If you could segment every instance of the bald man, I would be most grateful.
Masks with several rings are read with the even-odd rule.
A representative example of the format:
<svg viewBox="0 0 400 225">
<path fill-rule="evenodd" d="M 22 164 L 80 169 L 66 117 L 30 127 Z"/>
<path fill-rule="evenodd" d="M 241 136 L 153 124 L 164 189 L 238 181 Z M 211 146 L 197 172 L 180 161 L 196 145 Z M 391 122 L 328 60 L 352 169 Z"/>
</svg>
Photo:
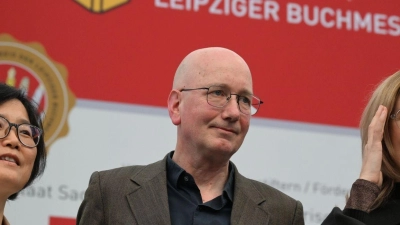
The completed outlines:
<svg viewBox="0 0 400 225">
<path fill-rule="evenodd" d="M 250 69 L 244 60 L 233 51 L 223 48 L 214 47 L 195 50 L 185 57 L 179 66 L 174 77 L 173 86 L 168 98 L 168 111 L 172 122 L 177 128 L 177 141 L 175 150 L 167 154 L 164 159 L 146 166 L 133 166 L 93 173 L 83 201 L 78 212 L 77 224 L 87 224 L 91 225 L 104 224 L 114 225 L 119 224 L 158 225 L 230 225 L 256 225 L 260 224 L 277 225 L 304 225 L 302 204 L 277 190 L 263 183 L 246 178 L 240 174 L 230 158 L 240 147 L 248 131 L 251 116 L 255 114 L 263 102 L 253 94 L 252 79 Z"/>
</svg>

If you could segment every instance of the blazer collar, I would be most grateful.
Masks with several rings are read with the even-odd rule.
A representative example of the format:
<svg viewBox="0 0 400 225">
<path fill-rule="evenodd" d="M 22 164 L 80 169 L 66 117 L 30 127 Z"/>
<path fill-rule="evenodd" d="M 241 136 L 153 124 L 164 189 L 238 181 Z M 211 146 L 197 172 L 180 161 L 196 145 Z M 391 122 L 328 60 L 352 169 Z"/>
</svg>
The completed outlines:
<svg viewBox="0 0 400 225">
<path fill-rule="evenodd" d="M 166 170 L 166 156 L 164 159 L 144 167 L 130 178 L 134 185 L 131 193 L 127 195 L 127 198 L 130 206 L 138 225 L 158 224 L 161 225 L 171 225 L 169 209 L 167 189 Z M 142 215 L 146 213 L 146 217 Z"/>
<path fill-rule="evenodd" d="M 269 223 L 270 215 L 267 209 L 260 205 L 267 200 L 262 196 L 260 192 L 256 189 L 251 181 L 240 174 L 237 170 L 236 166 L 232 162 L 235 172 L 235 181 L 234 196 L 232 212 L 231 217 L 231 225 L 248 225 L 250 220 L 252 224 L 263 224 L 267 225 Z"/>
</svg>

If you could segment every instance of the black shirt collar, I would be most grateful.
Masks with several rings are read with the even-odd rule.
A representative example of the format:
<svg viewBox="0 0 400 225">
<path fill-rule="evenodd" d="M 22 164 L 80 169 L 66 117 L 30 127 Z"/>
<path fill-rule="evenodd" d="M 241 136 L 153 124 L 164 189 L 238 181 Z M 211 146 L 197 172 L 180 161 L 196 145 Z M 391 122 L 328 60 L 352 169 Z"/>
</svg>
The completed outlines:
<svg viewBox="0 0 400 225">
<path fill-rule="evenodd" d="M 171 151 L 167 158 L 167 178 L 169 183 L 175 187 L 173 188 L 178 188 L 180 179 L 181 180 L 185 178 L 183 177 L 187 174 L 189 174 L 171 159 L 175 151 Z M 234 171 L 233 167 L 229 161 L 229 174 L 228 179 L 224 187 L 223 194 L 224 195 L 226 195 L 229 199 L 229 200 L 233 202 L 233 197 L 234 177 Z"/>
</svg>

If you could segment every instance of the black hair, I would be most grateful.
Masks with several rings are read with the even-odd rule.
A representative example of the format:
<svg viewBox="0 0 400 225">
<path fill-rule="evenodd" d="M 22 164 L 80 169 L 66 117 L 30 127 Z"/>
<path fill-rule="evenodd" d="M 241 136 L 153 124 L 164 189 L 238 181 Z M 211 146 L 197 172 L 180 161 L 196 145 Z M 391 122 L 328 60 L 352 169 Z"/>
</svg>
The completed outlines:
<svg viewBox="0 0 400 225">
<path fill-rule="evenodd" d="M 27 112 L 29 120 L 31 124 L 40 128 L 43 130 L 42 120 L 40 115 L 38 111 L 38 105 L 29 97 L 27 95 L 24 90 L 18 89 L 14 87 L 9 86 L 3 83 L 0 83 L 0 105 L 8 101 L 15 99 L 20 101 L 23 105 Z M 37 150 L 37 154 L 34 163 L 31 175 L 28 181 L 25 185 L 23 189 L 31 185 L 34 180 L 38 177 L 43 174 L 46 164 L 46 159 L 47 155 L 45 147 L 44 138 L 44 131 L 39 141 L 38 145 L 36 146 Z M 9 200 L 15 200 L 19 192 L 15 193 L 8 197 Z"/>
</svg>

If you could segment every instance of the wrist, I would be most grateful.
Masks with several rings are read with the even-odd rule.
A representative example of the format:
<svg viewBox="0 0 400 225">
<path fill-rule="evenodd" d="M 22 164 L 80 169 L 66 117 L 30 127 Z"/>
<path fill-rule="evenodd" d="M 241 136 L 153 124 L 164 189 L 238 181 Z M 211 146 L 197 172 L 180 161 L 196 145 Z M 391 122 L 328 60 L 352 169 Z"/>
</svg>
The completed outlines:
<svg viewBox="0 0 400 225">
<path fill-rule="evenodd" d="M 365 212 L 369 212 L 371 207 L 373 203 L 376 199 L 380 192 L 380 190 L 379 186 L 367 180 L 359 179 L 353 184 L 350 194 L 350 198 L 348 200 L 345 208 L 360 210 Z"/>
</svg>

